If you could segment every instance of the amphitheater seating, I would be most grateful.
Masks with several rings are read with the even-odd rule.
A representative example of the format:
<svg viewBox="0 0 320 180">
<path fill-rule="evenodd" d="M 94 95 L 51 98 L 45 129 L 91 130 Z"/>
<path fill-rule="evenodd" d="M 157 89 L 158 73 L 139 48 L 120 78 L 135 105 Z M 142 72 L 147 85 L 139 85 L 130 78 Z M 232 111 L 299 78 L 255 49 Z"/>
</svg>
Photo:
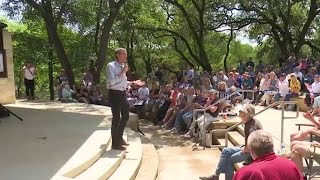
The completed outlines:
<svg viewBox="0 0 320 180">
<path fill-rule="evenodd" d="M 148 143 L 146 139 L 133 131 L 126 128 L 124 137 L 130 145 L 127 148 L 127 152 L 123 151 L 113 150 L 111 148 L 111 141 L 110 130 L 99 130 L 93 133 L 87 140 L 78 150 L 52 178 L 52 180 L 68 180 L 75 179 L 79 180 L 98 179 L 103 179 L 118 180 L 122 179 L 131 180 L 137 179 L 142 180 L 153 180 L 157 178 L 158 162 L 158 156 L 156 150 L 152 144 Z"/>
</svg>

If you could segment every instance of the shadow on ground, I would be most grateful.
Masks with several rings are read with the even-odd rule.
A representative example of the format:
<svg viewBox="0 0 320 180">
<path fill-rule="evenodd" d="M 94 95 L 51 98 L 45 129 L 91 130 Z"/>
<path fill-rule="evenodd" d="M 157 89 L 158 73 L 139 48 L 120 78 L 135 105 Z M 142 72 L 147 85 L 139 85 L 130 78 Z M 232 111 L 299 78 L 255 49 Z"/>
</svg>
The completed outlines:
<svg viewBox="0 0 320 180">
<path fill-rule="evenodd" d="M 193 142 L 189 140 L 183 140 L 180 136 L 182 135 L 180 134 L 173 134 L 168 131 L 169 130 L 164 130 L 164 129 L 158 126 L 154 126 L 150 121 L 145 120 L 141 120 L 139 121 L 140 125 L 140 130 L 144 133 L 146 138 L 157 148 L 155 149 L 161 149 L 161 148 L 170 146 L 173 147 L 184 147 L 188 146 L 193 145 Z"/>
<path fill-rule="evenodd" d="M 56 110 L 23 108 L 10 106 L 9 109 L 24 119 L 25 121 L 21 122 L 13 116 L 1 119 L 0 128 L 0 142 L 1 146 L 0 151 L 0 169 L 1 179 L 22 179 L 39 180 L 50 179 L 68 160 L 92 134 L 96 130 L 109 128 L 106 122 L 104 126 L 102 125 L 106 117 L 105 115 L 90 115 L 80 114 L 76 111 L 72 112 L 59 112 Z"/>
</svg>

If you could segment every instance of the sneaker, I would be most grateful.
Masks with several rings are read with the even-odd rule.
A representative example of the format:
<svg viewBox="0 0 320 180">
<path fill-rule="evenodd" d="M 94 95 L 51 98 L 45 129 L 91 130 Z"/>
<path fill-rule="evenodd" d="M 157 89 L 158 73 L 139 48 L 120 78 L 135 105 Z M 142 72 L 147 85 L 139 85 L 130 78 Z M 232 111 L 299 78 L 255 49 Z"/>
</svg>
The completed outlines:
<svg viewBox="0 0 320 180">
<path fill-rule="evenodd" d="M 199 177 L 199 179 L 204 180 L 219 180 L 219 176 L 214 174 L 215 175 L 213 175 L 206 177 Z"/>
<path fill-rule="evenodd" d="M 172 128 L 170 132 L 173 134 L 178 134 L 180 132 L 175 128 L 173 128 L 173 130 Z"/>
</svg>

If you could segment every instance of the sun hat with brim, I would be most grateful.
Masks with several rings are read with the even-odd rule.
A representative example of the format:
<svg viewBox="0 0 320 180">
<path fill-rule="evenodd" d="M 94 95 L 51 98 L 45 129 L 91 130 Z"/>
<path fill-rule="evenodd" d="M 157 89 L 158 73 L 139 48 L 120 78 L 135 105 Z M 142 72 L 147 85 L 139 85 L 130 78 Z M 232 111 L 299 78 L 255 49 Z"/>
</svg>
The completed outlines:
<svg viewBox="0 0 320 180">
<path fill-rule="evenodd" d="M 255 115 L 255 107 L 251 104 L 244 104 L 240 110 L 238 111 L 241 112 L 251 115 Z"/>
</svg>

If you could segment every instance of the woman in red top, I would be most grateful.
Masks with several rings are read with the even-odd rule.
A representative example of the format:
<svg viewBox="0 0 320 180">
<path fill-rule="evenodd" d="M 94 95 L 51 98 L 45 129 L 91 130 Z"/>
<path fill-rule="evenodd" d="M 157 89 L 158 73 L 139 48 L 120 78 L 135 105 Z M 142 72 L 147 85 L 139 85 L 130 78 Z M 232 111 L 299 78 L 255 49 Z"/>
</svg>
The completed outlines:
<svg viewBox="0 0 320 180">
<path fill-rule="evenodd" d="M 162 119 L 163 124 L 166 124 L 172 115 L 173 113 L 177 108 L 177 101 L 180 94 L 179 88 L 177 84 L 175 84 L 174 86 L 173 84 L 173 89 L 169 98 L 170 98 L 171 103 L 169 108 L 163 120 Z M 161 126 L 165 128 L 167 126 L 165 125 Z"/>
</svg>

